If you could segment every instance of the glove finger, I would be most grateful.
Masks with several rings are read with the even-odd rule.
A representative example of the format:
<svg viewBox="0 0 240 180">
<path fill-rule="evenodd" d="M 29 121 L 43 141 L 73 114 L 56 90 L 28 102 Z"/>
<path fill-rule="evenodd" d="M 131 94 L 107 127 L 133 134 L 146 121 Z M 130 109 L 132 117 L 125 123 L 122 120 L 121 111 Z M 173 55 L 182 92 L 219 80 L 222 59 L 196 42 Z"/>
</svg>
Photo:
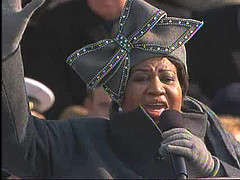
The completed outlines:
<svg viewBox="0 0 240 180">
<path fill-rule="evenodd" d="M 159 153 L 160 154 L 164 157 L 166 157 L 168 153 L 168 145 L 164 144 L 166 145 L 161 145 L 158 151 Z"/>
<path fill-rule="evenodd" d="M 191 160 L 193 159 L 193 155 L 191 149 L 187 147 L 183 147 L 171 145 L 167 145 L 167 151 L 170 153 L 176 154 L 182 156 L 186 157 L 187 159 Z"/>
<path fill-rule="evenodd" d="M 44 0 L 33 0 L 29 3 L 23 8 L 21 12 L 21 16 L 27 19 L 29 19 L 34 12 L 38 8 L 46 1 Z"/>
<path fill-rule="evenodd" d="M 184 147 L 192 149 L 193 145 L 191 141 L 187 140 L 175 140 L 170 142 L 169 142 L 165 144 L 161 144 L 161 146 L 166 146 L 171 145 L 175 146 Z"/>
<path fill-rule="evenodd" d="M 187 140 L 191 140 L 192 139 L 192 135 L 185 133 L 181 133 L 177 134 L 174 134 L 170 136 L 169 136 L 165 139 L 163 139 L 161 143 L 164 144 L 166 144 L 172 141 L 179 140 L 185 140 L 183 139 Z"/>
<path fill-rule="evenodd" d="M 185 140 L 177 140 L 175 141 L 174 141 L 170 143 L 166 144 L 162 144 L 159 149 L 159 153 L 164 156 L 172 150 L 168 148 L 170 147 L 168 146 L 172 147 L 170 146 L 178 147 L 187 148 L 191 150 L 192 146 L 192 145 L 191 141 Z M 177 149 L 180 150 L 182 149 Z"/>
<path fill-rule="evenodd" d="M 182 128 L 173 128 L 175 129 L 171 129 L 162 133 L 162 138 L 165 139 L 169 137 L 170 136 L 177 134 L 183 133 L 187 134 L 191 134 L 191 132 L 186 129 Z"/>
</svg>

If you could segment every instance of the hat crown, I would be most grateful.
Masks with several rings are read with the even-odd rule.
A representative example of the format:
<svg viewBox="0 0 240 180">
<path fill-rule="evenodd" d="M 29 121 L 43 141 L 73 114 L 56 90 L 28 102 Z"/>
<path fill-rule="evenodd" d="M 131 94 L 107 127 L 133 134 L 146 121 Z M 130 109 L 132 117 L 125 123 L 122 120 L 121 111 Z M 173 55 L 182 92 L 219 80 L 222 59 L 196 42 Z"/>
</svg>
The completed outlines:
<svg viewBox="0 0 240 180">
<path fill-rule="evenodd" d="M 162 10 L 156 8 L 142 0 L 127 0 L 123 10 L 119 19 L 119 26 L 117 35 L 112 39 L 105 39 L 86 46 L 76 51 L 68 57 L 67 62 L 83 79 L 91 89 L 102 85 L 111 98 L 121 105 L 123 95 L 127 82 L 129 76 L 130 68 L 140 61 L 153 57 L 160 56 L 171 56 L 175 59 L 177 59 L 186 66 L 186 58 L 184 45 L 194 34 L 201 26 L 203 23 L 195 20 L 167 17 L 167 14 Z"/>
</svg>

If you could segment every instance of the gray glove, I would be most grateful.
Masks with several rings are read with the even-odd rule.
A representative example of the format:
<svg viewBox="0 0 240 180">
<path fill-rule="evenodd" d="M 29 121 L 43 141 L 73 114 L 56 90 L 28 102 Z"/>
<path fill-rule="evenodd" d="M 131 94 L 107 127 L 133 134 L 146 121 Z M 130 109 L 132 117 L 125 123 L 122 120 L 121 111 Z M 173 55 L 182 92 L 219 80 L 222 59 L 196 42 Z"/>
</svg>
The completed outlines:
<svg viewBox="0 0 240 180">
<path fill-rule="evenodd" d="M 189 167 L 188 165 L 190 171 L 189 174 L 193 173 L 199 177 L 212 177 L 216 175 L 219 169 L 220 164 L 219 160 L 215 157 L 213 157 L 209 151 L 207 149 L 203 141 L 199 138 L 195 136 L 189 131 L 185 129 L 181 128 L 176 128 L 164 132 L 162 135 L 163 140 L 159 149 L 159 153 L 163 155 L 165 157 L 166 153 L 171 153 L 179 155 L 185 157 L 188 162 Z"/>
<path fill-rule="evenodd" d="M 19 45 L 20 42 L 23 34 L 30 18 L 34 11 L 43 4 L 45 0 L 32 0 L 32 2 L 27 5 L 24 9 L 22 9 L 21 4 L 21 0 L 2 0 L 2 59 L 4 59 L 15 51 Z"/>
</svg>

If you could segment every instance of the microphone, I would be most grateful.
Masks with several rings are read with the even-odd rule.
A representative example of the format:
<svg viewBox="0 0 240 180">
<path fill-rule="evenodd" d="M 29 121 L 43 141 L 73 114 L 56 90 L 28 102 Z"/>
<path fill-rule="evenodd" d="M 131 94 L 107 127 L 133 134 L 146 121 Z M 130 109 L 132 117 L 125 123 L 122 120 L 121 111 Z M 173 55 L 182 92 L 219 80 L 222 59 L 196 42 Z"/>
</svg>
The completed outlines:
<svg viewBox="0 0 240 180">
<path fill-rule="evenodd" d="M 162 132 L 175 128 L 183 128 L 182 125 L 182 114 L 178 111 L 170 109 L 165 111 L 160 115 L 159 120 L 159 124 L 160 124 L 159 128 L 163 131 Z M 175 154 L 171 154 L 172 162 L 175 174 L 177 179 L 188 179 L 188 174 L 184 157 Z"/>
</svg>

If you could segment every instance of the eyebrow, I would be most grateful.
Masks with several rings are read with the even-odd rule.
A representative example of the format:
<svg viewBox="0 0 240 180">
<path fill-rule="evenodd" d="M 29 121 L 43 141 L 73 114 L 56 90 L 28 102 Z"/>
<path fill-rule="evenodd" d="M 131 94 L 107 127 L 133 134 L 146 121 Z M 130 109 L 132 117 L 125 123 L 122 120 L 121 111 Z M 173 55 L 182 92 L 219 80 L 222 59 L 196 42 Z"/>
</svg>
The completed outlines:
<svg viewBox="0 0 240 180">
<path fill-rule="evenodd" d="M 131 73 L 137 72 L 138 71 L 145 72 L 149 72 L 149 69 L 144 69 L 138 68 L 140 69 L 132 69 Z"/>
<path fill-rule="evenodd" d="M 149 68 L 145 68 L 145 69 L 140 68 L 138 69 L 134 69 L 129 73 L 133 74 L 134 72 L 138 72 L 138 71 L 142 72 L 146 72 L 153 71 Z M 159 72 L 168 72 L 166 71 L 173 72 L 175 75 L 175 72 L 169 69 L 159 69 L 158 73 Z"/>
</svg>

